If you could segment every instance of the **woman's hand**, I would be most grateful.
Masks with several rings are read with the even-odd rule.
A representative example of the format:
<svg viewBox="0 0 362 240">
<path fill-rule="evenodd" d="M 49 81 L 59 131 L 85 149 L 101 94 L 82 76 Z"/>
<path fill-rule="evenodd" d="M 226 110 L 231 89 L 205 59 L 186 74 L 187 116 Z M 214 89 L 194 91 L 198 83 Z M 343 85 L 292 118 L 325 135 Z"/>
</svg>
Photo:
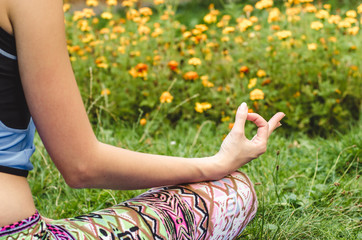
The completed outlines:
<svg viewBox="0 0 362 240">
<path fill-rule="evenodd" d="M 280 112 L 274 115 L 268 122 L 261 116 L 255 113 L 248 113 L 248 108 L 246 103 L 242 103 L 237 110 L 234 126 L 222 143 L 220 150 L 216 155 L 217 167 L 224 173 L 219 173 L 224 176 L 234 171 L 254 159 L 258 157 L 266 151 L 267 147 L 267 142 L 270 135 L 275 129 L 281 125 L 280 122 L 285 115 L 284 113 Z M 245 124 L 246 120 L 253 121 L 258 128 L 257 134 L 250 140 L 245 137 Z"/>
</svg>

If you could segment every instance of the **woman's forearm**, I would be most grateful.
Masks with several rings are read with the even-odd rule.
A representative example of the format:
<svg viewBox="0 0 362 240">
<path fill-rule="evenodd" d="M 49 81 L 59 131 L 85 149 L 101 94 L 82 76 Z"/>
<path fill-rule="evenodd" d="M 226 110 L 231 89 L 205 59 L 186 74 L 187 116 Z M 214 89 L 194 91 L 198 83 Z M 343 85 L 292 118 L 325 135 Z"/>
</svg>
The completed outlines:
<svg viewBox="0 0 362 240">
<path fill-rule="evenodd" d="M 136 152 L 120 148 L 105 144 L 99 142 L 96 147 L 92 150 L 91 159 L 86 160 L 87 166 L 83 167 L 81 172 L 76 175 L 76 180 L 73 181 L 73 187 L 80 188 L 98 188 L 121 189 L 139 189 L 159 186 L 210 180 L 210 178 L 215 178 L 217 174 L 211 172 L 218 168 L 212 166 L 216 164 L 215 157 L 195 158 L 187 158 L 158 155 Z"/>
</svg>

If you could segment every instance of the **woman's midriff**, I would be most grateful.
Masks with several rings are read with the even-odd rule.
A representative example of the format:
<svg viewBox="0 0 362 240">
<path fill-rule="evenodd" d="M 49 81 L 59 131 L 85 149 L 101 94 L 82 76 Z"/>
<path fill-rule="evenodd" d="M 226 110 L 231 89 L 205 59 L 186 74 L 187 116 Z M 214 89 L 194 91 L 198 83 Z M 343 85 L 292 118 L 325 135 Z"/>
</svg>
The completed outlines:
<svg viewBox="0 0 362 240">
<path fill-rule="evenodd" d="M 8 174 L 4 173 L 0 173 L 0 227 L 8 225 L 27 218 L 35 213 L 36 209 L 33 200 L 30 188 L 26 178 Z"/>
</svg>

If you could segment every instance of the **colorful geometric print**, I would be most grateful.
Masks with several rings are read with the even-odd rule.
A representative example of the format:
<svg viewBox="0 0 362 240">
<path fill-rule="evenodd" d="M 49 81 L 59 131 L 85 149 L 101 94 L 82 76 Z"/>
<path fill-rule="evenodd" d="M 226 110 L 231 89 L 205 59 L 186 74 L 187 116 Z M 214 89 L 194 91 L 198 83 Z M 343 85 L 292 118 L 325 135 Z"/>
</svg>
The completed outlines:
<svg viewBox="0 0 362 240">
<path fill-rule="evenodd" d="M 113 207 L 76 217 L 59 220 L 45 220 L 37 213 L 25 220 L 18 223 L 0 228 L 0 239 L 50 239 L 71 240 L 108 239 L 139 240 L 143 239 L 168 240 L 208 240 L 235 239 L 252 219 L 256 213 L 257 203 L 255 192 L 249 178 L 241 172 L 236 172 L 218 181 L 214 181 L 158 188 L 154 188 L 134 198 Z M 25 225 L 29 227 L 24 229 Z"/>
<path fill-rule="evenodd" d="M 40 218 L 40 214 L 36 211 L 36 213 L 30 217 L 26 219 L 10 225 L 5 226 L 0 228 L 0 237 L 7 235 L 14 234 L 25 230 L 30 228 L 39 222 Z"/>
</svg>

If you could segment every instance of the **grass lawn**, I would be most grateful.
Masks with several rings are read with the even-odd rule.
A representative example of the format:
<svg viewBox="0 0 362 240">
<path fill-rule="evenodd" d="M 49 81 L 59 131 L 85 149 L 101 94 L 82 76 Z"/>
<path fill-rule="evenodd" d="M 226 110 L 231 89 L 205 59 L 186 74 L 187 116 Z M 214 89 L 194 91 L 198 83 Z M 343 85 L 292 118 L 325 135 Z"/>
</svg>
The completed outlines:
<svg viewBox="0 0 362 240">
<path fill-rule="evenodd" d="M 340 135 L 336 133 L 328 140 L 317 137 L 313 138 L 300 134 L 292 133 L 285 136 L 277 131 L 270 139 L 268 151 L 263 155 L 245 166 L 241 170 L 247 173 L 254 182 L 259 201 L 258 213 L 255 218 L 242 234 L 243 239 L 361 239 L 361 186 L 359 157 L 361 153 L 361 127 L 352 127 L 348 134 Z M 102 190 L 88 189 L 76 190 L 68 187 L 46 153 L 45 149 L 37 138 L 37 150 L 33 158 L 35 169 L 31 173 L 29 178 L 37 208 L 44 215 L 51 218 L 63 218 L 81 214 L 111 206 L 140 194 L 145 190 L 125 191 Z M 216 153 L 222 140 L 222 136 L 228 132 L 227 128 L 221 126 L 217 127 L 211 122 L 207 122 L 201 127 L 185 122 L 181 122 L 173 127 L 167 125 L 145 138 L 143 142 L 139 142 L 144 132 L 144 128 L 138 125 L 130 126 L 121 126 L 111 130 L 99 128 L 96 130 L 99 139 L 108 143 L 143 152 L 189 157 L 194 156 L 201 157 Z M 250 135 L 253 130 L 248 124 Z"/>
</svg>

